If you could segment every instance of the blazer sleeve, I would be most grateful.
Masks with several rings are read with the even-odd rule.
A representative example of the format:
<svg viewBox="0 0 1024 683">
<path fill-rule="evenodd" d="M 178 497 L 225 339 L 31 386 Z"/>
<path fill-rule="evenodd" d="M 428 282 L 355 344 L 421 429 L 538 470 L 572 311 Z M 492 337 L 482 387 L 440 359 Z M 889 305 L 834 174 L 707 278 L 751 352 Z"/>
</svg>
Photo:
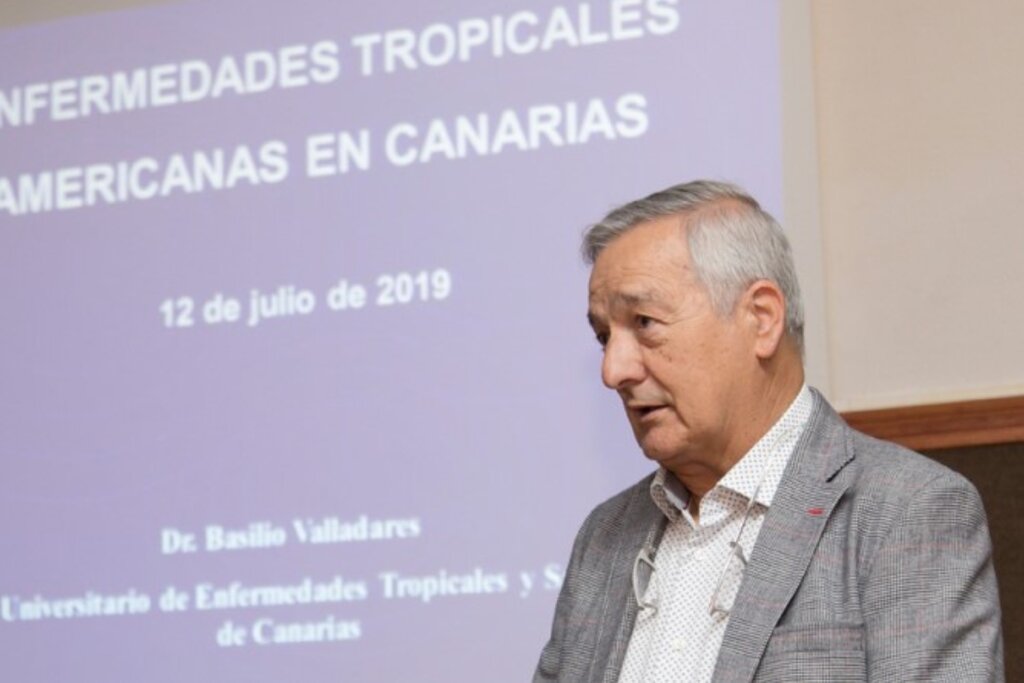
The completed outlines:
<svg viewBox="0 0 1024 683">
<path fill-rule="evenodd" d="M 865 581 L 862 604 L 866 630 L 868 667 L 870 681 L 1003 681 L 1003 651 L 998 593 L 991 557 L 991 544 L 982 502 L 975 488 L 958 474 L 945 470 L 924 483 L 911 497 L 904 510 L 898 511 L 873 559 Z"/>
</svg>

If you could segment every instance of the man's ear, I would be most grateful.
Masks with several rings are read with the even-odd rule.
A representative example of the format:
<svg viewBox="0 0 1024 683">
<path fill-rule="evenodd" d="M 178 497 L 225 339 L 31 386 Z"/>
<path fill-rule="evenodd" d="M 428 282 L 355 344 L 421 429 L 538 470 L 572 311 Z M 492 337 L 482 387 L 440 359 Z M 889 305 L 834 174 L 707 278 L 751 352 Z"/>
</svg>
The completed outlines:
<svg viewBox="0 0 1024 683">
<path fill-rule="evenodd" d="M 772 358 L 777 352 L 785 331 L 785 319 L 786 307 L 785 296 L 775 283 L 768 280 L 758 280 L 751 284 L 742 297 L 745 312 L 754 336 L 754 352 L 759 359 L 764 360 Z"/>
</svg>

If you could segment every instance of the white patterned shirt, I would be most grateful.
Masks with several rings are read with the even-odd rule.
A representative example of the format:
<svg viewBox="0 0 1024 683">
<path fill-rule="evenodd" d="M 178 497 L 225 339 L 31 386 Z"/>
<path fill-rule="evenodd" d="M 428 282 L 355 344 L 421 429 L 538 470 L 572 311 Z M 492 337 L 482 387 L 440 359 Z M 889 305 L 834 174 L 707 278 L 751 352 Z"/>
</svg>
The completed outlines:
<svg viewBox="0 0 1024 683">
<path fill-rule="evenodd" d="M 696 522 L 688 510 L 690 494 L 673 475 L 660 468 L 649 488 L 654 501 L 669 520 L 654 559 L 654 571 L 640 571 L 641 576 L 650 577 L 643 595 L 644 606 L 639 610 L 618 683 L 702 682 L 711 679 L 728 620 L 728 614 L 742 578 L 742 562 L 731 554 L 730 543 L 737 539 L 749 506 L 749 518 L 738 542 L 748 560 L 762 524 L 792 452 L 809 419 L 815 400 L 805 384 L 789 408 L 764 436 L 701 498 Z M 721 611 L 711 614 L 712 599 Z"/>
</svg>

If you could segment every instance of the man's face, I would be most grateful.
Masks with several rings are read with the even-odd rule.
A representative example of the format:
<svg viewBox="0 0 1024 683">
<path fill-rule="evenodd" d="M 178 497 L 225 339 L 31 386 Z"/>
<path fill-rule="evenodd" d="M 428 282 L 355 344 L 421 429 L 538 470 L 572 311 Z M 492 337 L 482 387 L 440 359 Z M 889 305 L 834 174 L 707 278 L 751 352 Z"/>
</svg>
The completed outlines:
<svg viewBox="0 0 1024 683">
<path fill-rule="evenodd" d="M 740 312 L 723 317 L 716 313 L 704 288 L 697 280 L 692 267 L 680 216 L 671 216 L 644 223 L 614 239 L 598 256 L 590 277 L 588 318 L 604 349 L 602 380 L 619 394 L 637 440 L 646 456 L 678 474 L 714 467 L 730 448 L 732 437 L 741 429 L 737 400 L 756 368 L 750 332 Z"/>
</svg>

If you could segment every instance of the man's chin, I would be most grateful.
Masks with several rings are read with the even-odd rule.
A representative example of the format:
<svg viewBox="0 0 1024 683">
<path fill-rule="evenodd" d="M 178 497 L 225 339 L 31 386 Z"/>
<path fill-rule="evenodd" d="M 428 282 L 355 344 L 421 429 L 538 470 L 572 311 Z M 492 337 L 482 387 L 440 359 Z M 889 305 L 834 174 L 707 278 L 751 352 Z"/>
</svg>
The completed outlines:
<svg viewBox="0 0 1024 683">
<path fill-rule="evenodd" d="M 663 466 L 667 466 L 667 463 L 677 462 L 683 455 L 684 450 L 678 442 L 667 442 L 656 439 L 648 438 L 638 438 L 638 442 L 641 449 L 645 456 L 650 460 Z"/>
</svg>

